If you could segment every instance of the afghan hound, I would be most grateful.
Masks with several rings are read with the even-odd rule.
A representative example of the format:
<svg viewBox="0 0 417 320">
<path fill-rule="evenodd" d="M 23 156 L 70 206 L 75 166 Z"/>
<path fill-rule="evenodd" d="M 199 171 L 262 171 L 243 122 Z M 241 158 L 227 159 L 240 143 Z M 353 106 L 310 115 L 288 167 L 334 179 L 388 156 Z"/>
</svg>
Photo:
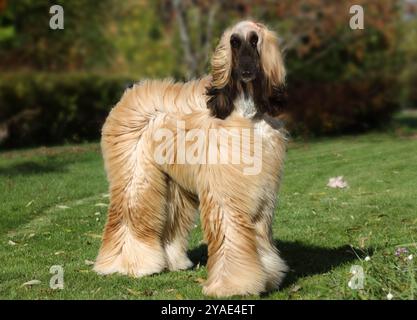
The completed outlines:
<svg viewBox="0 0 417 320">
<path fill-rule="evenodd" d="M 272 227 L 277 195 L 286 147 L 285 133 L 274 118 L 284 99 L 285 70 L 276 35 L 262 24 L 244 20 L 224 32 L 211 60 L 211 74 L 200 79 L 182 83 L 165 80 L 145 80 L 126 90 L 121 99 L 111 111 L 103 127 L 101 144 L 110 190 L 110 205 L 101 247 L 93 269 L 100 274 L 119 273 L 137 277 L 159 273 L 166 269 L 173 271 L 191 268 L 193 264 L 187 256 L 187 239 L 199 210 L 204 239 L 208 246 L 207 279 L 203 288 L 203 294 L 220 297 L 236 295 L 258 294 L 278 287 L 287 271 L 286 264 L 280 257 L 273 240 Z"/>
</svg>

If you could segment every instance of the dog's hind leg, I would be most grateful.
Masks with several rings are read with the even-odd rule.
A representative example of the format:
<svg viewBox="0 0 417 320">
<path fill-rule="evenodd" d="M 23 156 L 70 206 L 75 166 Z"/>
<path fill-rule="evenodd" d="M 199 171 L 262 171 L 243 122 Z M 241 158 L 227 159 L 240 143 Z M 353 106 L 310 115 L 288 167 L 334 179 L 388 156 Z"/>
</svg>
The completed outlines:
<svg viewBox="0 0 417 320">
<path fill-rule="evenodd" d="M 107 223 L 103 234 L 102 245 L 95 263 L 94 270 L 101 274 L 120 273 L 138 277 L 160 272 L 166 268 L 166 260 L 165 251 L 162 245 L 162 235 L 166 220 L 167 177 L 145 156 L 146 145 L 133 134 L 128 133 L 124 136 L 117 134 L 105 127 L 102 145 L 110 187 L 110 203 Z"/>
<path fill-rule="evenodd" d="M 164 245 L 167 258 L 168 267 L 171 271 L 188 269 L 193 265 L 187 255 L 188 237 L 189 233 L 193 226 L 195 221 L 198 205 L 198 198 L 194 195 L 184 189 L 172 180 L 168 183 L 167 210 L 168 215 L 164 233 L 163 240 Z"/>
</svg>

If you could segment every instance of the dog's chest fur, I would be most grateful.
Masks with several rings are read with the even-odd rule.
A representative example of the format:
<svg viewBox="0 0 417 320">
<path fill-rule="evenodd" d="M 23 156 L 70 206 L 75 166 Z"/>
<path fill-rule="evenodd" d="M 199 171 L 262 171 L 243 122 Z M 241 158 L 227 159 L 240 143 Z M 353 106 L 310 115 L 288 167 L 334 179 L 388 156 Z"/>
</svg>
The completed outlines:
<svg viewBox="0 0 417 320">
<path fill-rule="evenodd" d="M 267 140 L 278 134 L 281 135 L 283 134 L 283 123 L 279 120 L 275 118 L 271 117 L 267 115 L 259 116 L 256 106 L 252 96 L 246 91 L 244 91 L 235 99 L 234 104 L 237 112 L 243 117 L 252 120 L 254 123 L 256 132 L 261 135 L 263 139 Z"/>
<path fill-rule="evenodd" d="M 249 119 L 255 116 L 256 112 L 256 109 L 254 101 L 252 97 L 243 93 L 241 93 L 234 102 L 234 105 L 238 113 L 242 116 Z"/>
</svg>

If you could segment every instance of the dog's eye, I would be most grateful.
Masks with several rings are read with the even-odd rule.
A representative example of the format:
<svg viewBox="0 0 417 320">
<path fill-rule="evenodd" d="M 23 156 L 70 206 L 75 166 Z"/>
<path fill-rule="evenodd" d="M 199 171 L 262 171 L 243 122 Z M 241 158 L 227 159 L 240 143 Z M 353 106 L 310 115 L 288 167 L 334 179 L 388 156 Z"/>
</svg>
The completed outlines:
<svg viewBox="0 0 417 320">
<path fill-rule="evenodd" d="M 232 37 L 230 41 L 231 46 L 234 48 L 239 48 L 240 44 L 241 44 L 240 39 L 236 37 Z"/>
<path fill-rule="evenodd" d="M 252 47 L 256 48 L 257 46 L 258 40 L 258 36 L 256 34 L 252 34 L 254 35 L 251 35 L 250 39 L 250 43 Z"/>
</svg>

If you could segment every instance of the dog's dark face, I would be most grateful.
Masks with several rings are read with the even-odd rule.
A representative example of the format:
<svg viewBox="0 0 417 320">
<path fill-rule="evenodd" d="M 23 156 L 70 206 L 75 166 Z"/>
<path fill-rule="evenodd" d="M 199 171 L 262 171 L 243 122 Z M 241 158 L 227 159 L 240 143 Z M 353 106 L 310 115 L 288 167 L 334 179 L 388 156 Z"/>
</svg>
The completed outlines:
<svg viewBox="0 0 417 320">
<path fill-rule="evenodd" d="M 285 68 L 283 63 L 276 36 L 263 25 L 248 21 L 244 21 L 238 24 L 224 34 L 212 58 L 212 81 L 207 90 L 207 105 L 213 116 L 225 120 L 235 109 L 234 102 L 242 94 L 246 97 L 250 96 L 253 100 L 256 110 L 256 115 L 268 114 L 273 116 L 277 114 L 285 102 L 286 97 L 284 88 Z"/>
<path fill-rule="evenodd" d="M 245 38 L 240 35 L 236 33 L 232 34 L 230 38 L 230 43 L 232 50 L 232 77 L 238 81 L 241 81 L 245 83 L 248 83 L 255 80 L 259 75 L 261 71 L 260 64 L 260 56 L 258 50 L 258 44 L 259 38 L 256 32 L 252 31 Z"/>
</svg>

